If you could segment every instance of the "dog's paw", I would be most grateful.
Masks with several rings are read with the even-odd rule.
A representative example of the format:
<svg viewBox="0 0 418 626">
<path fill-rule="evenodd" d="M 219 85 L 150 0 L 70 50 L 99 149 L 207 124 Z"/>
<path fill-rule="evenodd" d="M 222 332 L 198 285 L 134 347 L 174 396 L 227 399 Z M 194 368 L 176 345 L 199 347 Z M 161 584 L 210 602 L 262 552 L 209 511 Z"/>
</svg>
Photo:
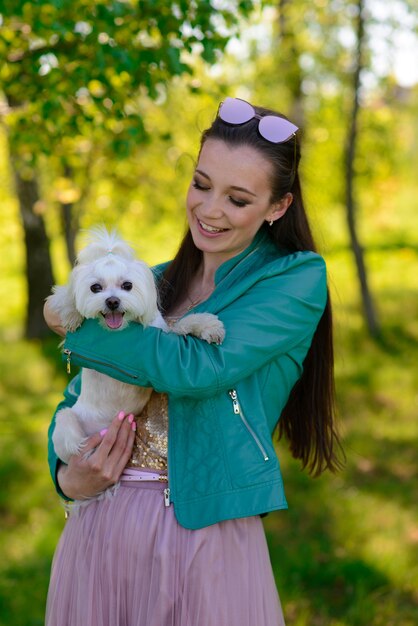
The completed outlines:
<svg viewBox="0 0 418 626">
<path fill-rule="evenodd" d="M 213 322 L 204 328 L 198 336 L 209 343 L 214 343 L 220 345 L 223 341 L 225 337 L 225 331 L 223 323 L 218 319 L 216 318 Z"/>
<path fill-rule="evenodd" d="M 55 451 L 60 460 L 67 464 L 69 461 L 71 456 L 76 455 L 81 455 L 88 439 L 86 438 L 71 441 L 70 438 L 67 437 L 65 441 L 53 441 Z"/>
<path fill-rule="evenodd" d="M 86 435 L 83 431 L 76 415 L 71 408 L 64 408 L 57 413 L 55 427 L 52 437 L 53 446 L 57 455 L 64 463 L 68 463 L 69 459 L 72 455 L 76 455 L 81 454 L 86 444 L 87 439 Z"/>
<path fill-rule="evenodd" d="M 88 437 L 84 437 L 83 439 L 79 440 L 68 446 L 67 448 L 68 452 L 69 450 L 70 456 L 75 455 L 81 455 L 87 443 Z"/>
<path fill-rule="evenodd" d="M 225 331 L 224 326 L 217 316 L 209 313 L 197 313 L 195 314 L 191 314 L 179 320 L 171 329 L 178 334 L 191 334 L 210 343 L 222 344 L 225 336 Z"/>
</svg>

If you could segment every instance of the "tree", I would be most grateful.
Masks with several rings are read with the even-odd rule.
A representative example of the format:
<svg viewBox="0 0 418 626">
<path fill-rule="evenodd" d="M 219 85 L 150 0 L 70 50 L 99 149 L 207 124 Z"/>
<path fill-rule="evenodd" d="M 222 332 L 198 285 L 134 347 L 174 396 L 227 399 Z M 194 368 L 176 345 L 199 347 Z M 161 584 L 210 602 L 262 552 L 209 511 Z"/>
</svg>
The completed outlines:
<svg viewBox="0 0 418 626">
<path fill-rule="evenodd" d="M 287 86 L 290 96 L 290 107 L 289 116 L 299 127 L 303 127 L 304 123 L 304 112 L 303 108 L 304 100 L 304 95 L 302 89 L 303 73 L 300 60 L 303 49 L 301 49 L 298 33 L 297 24 L 291 11 L 290 0 L 278 0 L 278 42 L 280 61 L 280 68 L 283 74 L 283 81 Z"/>
<path fill-rule="evenodd" d="M 239 15 L 247 15 L 253 3 L 247 0 L 220 4 L 219 10 L 214 10 L 213 3 L 203 0 L 173 2 L 100 0 L 40 0 L 36 3 L 23 0 L 4 0 L 1 5 L 0 57 L 5 60 L 0 71 L 0 89 L 8 106 L 3 117 L 8 133 L 12 166 L 14 171 L 27 248 L 28 310 L 25 336 L 34 337 L 45 334 L 40 303 L 49 292 L 53 281 L 47 234 L 42 216 L 35 208 L 39 198 L 37 176 L 39 165 L 52 156 L 59 161 L 64 177 L 76 169 L 82 171 L 97 144 L 104 151 L 123 159 L 148 136 L 142 118 L 142 100 L 144 96 L 154 99 L 161 97 L 166 85 L 173 76 L 191 72 L 190 58 L 198 52 L 207 63 L 215 61 L 236 29 Z M 71 210 L 72 202 L 64 201 L 62 205 L 69 256 L 73 259 L 74 216 Z"/>
<path fill-rule="evenodd" d="M 37 296 L 28 298 L 26 336 L 42 336 L 46 332 L 42 315 L 42 303 L 53 281 L 46 232 L 42 216 L 36 209 L 38 196 L 37 169 L 50 157 L 59 160 L 63 175 L 77 169 L 81 172 L 98 145 L 103 152 L 123 159 L 148 137 L 142 114 L 143 98 L 157 99 L 163 97 L 165 87 L 173 76 L 191 73 L 191 59 L 197 53 L 208 63 L 214 62 L 237 29 L 239 16 L 248 14 L 254 4 L 249 0 L 232 0 L 228 3 L 202 0 L 170 2 L 151 0 L 40 0 L 34 3 L 23 0 L 4 0 L 1 5 L 0 58 L 6 59 L 0 69 L 0 89 L 7 104 L 3 118 L 8 132 L 11 160 L 17 181 L 25 181 L 26 185 L 17 184 L 16 189 L 19 199 L 26 242 L 35 241 L 36 252 L 32 247 L 27 247 L 28 292 Z M 69 210 L 71 203 L 63 202 L 70 246 L 74 225 Z M 32 188 L 30 193 L 24 192 L 24 186 Z"/>
<path fill-rule="evenodd" d="M 354 255 L 360 287 L 365 317 L 370 334 L 376 338 L 380 333 L 380 329 L 372 296 L 369 287 L 363 250 L 359 240 L 356 225 L 356 206 L 354 186 L 355 171 L 354 167 L 358 135 L 358 117 L 360 105 L 359 98 L 361 73 L 364 67 L 364 45 L 365 35 L 364 12 L 364 0 L 357 0 L 357 17 L 355 61 L 353 65 L 352 82 L 352 108 L 348 124 L 345 151 L 345 180 L 347 220 L 352 250 Z"/>
</svg>

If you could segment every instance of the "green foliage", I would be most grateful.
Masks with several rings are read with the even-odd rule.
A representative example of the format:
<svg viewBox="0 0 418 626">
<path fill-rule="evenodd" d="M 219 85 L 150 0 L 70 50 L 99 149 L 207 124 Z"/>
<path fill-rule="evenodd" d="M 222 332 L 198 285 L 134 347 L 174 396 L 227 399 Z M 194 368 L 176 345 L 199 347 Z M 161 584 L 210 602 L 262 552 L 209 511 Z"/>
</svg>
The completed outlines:
<svg viewBox="0 0 418 626">
<path fill-rule="evenodd" d="M 45 418 L 59 400 L 59 390 L 55 382 L 51 385 L 51 380 L 56 380 L 59 386 L 64 385 L 56 339 L 45 344 L 22 342 L 13 343 L 13 356 L 6 360 L 6 351 L 2 351 L 0 366 L 1 385 L 0 438 L 0 479 L 2 487 L 0 497 L 0 549 L 2 556 L 0 567 L 0 625 L 33 626 L 44 624 L 43 617 L 45 601 L 45 590 L 48 583 L 51 554 L 63 524 L 62 513 L 50 485 L 45 454 L 46 422 Z"/>
<path fill-rule="evenodd" d="M 0 57 L 5 60 L 0 69 L 0 87 L 11 110 L 6 117 L 13 152 L 29 167 L 41 155 L 67 155 L 70 142 L 77 153 L 77 137 L 83 146 L 85 137 L 102 140 L 101 147 L 113 155 L 126 156 L 145 138 L 145 131 L 142 121 L 141 100 L 137 97 L 146 95 L 152 99 L 160 97 L 170 79 L 174 76 L 191 72 L 191 53 L 200 53 L 207 62 L 213 63 L 236 29 L 239 15 L 249 13 L 253 2 L 231 2 L 215 11 L 210 1 L 174 2 L 99 0 L 41 1 L 35 2 L 3 2 L 1 10 Z"/>
</svg>

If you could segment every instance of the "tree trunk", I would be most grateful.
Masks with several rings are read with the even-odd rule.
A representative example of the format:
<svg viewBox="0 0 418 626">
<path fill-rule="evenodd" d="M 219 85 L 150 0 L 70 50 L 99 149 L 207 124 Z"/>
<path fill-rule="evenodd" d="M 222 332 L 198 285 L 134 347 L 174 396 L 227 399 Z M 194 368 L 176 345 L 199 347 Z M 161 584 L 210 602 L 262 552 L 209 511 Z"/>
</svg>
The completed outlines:
<svg viewBox="0 0 418 626">
<path fill-rule="evenodd" d="M 61 202 L 61 214 L 63 231 L 66 244 L 67 256 L 71 267 L 74 266 L 76 259 L 75 240 L 78 229 L 78 220 L 73 210 L 73 202 L 67 202 L 67 203 Z M 67 164 L 64 169 L 64 176 L 70 180 L 72 176 L 72 172 L 69 166 Z"/>
<path fill-rule="evenodd" d="M 12 166 L 14 174 L 25 238 L 26 260 L 27 294 L 28 294 L 25 333 L 25 338 L 42 338 L 49 334 L 49 330 L 43 318 L 43 307 L 45 298 L 51 293 L 51 288 L 54 282 L 51 260 L 49 250 L 49 241 L 42 215 L 36 212 L 36 204 L 39 200 L 38 188 L 36 179 L 27 180 L 22 178 L 12 159 Z"/>
<path fill-rule="evenodd" d="M 376 337 L 381 333 L 371 293 L 369 289 L 363 250 L 358 237 L 356 227 L 356 203 L 354 189 L 354 180 L 355 176 L 354 163 L 356 154 L 358 133 L 358 126 L 360 75 L 363 68 L 364 22 L 364 0 L 358 0 L 357 45 L 355 65 L 353 75 L 353 102 L 346 146 L 346 201 L 347 219 L 351 245 L 354 255 L 360 286 L 363 307 L 369 332 L 372 336 Z"/>
<path fill-rule="evenodd" d="M 61 212 L 62 224 L 66 245 L 67 257 L 70 264 L 72 267 L 74 264 L 76 259 L 75 244 L 75 238 L 76 232 L 73 227 L 72 222 L 72 215 L 73 203 L 61 203 Z"/>
<path fill-rule="evenodd" d="M 281 74 L 285 76 L 284 84 L 289 90 L 291 97 L 291 105 L 288 113 L 291 120 L 301 128 L 304 126 L 304 96 L 302 90 L 302 81 L 303 77 L 300 62 L 300 53 L 291 13 L 294 9 L 290 0 L 278 0 L 278 21 L 280 44 L 280 68 Z"/>
</svg>

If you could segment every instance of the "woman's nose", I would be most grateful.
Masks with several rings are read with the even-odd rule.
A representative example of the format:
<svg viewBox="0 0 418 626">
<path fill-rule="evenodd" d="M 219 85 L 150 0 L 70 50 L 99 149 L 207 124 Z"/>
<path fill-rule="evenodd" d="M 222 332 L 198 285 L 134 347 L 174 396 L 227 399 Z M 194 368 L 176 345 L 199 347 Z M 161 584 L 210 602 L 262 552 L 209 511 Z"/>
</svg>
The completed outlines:
<svg viewBox="0 0 418 626">
<path fill-rule="evenodd" d="M 217 219 L 223 216 L 222 200 L 217 197 L 213 196 L 210 198 L 208 198 L 202 207 L 202 217 L 204 217 L 213 219 Z"/>
</svg>

